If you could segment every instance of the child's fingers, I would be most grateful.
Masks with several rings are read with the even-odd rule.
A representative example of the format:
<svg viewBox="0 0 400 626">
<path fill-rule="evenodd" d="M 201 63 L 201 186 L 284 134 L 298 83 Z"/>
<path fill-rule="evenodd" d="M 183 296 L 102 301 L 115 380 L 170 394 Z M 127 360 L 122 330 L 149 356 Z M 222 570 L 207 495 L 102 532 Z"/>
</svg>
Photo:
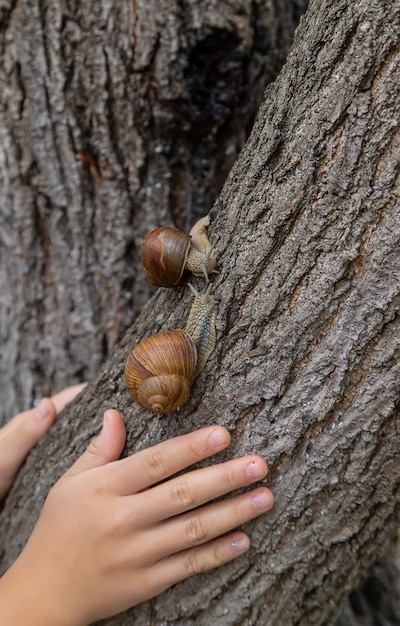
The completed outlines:
<svg viewBox="0 0 400 626">
<path fill-rule="evenodd" d="M 154 567 L 154 571 L 151 572 L 153 577 L 155 569 L 160 586 L 158 593 L 168 588 L 176 583 L 194 575 L 202 573 L 220 566 L 231 561 L 247 551 L 250 546 L 250 541 L 248 536 L 241 532 L 236 532 L 216 539 L 200 546 L 183 551 L 161 560 Z"/>
<path fill-rule="evenodd" d="M 72 401 L 81 390 L 85 387 L 86 383 L 69 387 L 49 398 L 42 398 L 38 405 L 33 408 L 18 414 L 9 421 L 5 426 L 0 429 L 0 441 L 6 437 L 12 432 L 15 436 L 18 430 L 18 435 L 25 439 L 33 441 L 32 446 L 37 442 L 41 435 L 45 433 L 54 422 L 56 417 L 68 402 Z"/>
<path fill-rule="evenodd" d="M 50 428 L 56 419 L 56 410 L 51 400 L 47 398 L 43 398 L 35 408 L 17 415 L 4 427 L 0 431 L 0 500 L 4 497 L 13 484 L 16 474 L 30 451 Z"/>
<path fill-rule="evenodd" d="M 250 545 L 249 537 L 245 534 L 236 532 L 209 542 L 207 544 L 194 548 L 192 548 L 168 558 L 171 573 L 174 577 L 175 581 L 182 580 L 189 576 L 201 573 L 212 569 L 232 560 L 249 549 Z"/>
<path fill-rule="evenodd" d="M 120 413 L 114 409 L 110 409 L 105 412 L 102 430 L 98 436 L 93 439 L 86 450 L 64 475 L 65 477 L 75 475 L 90 469 L 108 464 L 109 462 L 117 460 L 121 454 L 126 441 L 126 431 L 123 419 Z"/>
<path fill-rule="evenodd" d="M 122 495 L 130 495 L 143 490 L 165 479 L 199 461 L 209 457 L 227 447 L 230 442 L 230 435 L 225 428 L 218 426 L 211 426 L 165 441 L 150 448 L 140 451 L 116 464 L 113 468 L 112 478 L 115 489 Z"/>
<path fill-rule="evenodd" d="M 248 456 L 193 471 L 147 490 L 141 494 L 141 517 L 144 525 L 153 524 L 198 507 L 208 502 L 235 490 L 251 484 L 265 477 L 268 469 L 266 462 L 259 456 Z"/>
<path fill-rule="evenodd" d="M 223 537 L 221 537 L 201 546 L 189 549 L 161 560 L 155 567 L 157 570 L 157 578 L 161 587 L 157 590 L 157 594 L 178 582 L 194 575 L 213 569 L 226 563 L 236 558 L 248 550 L 250 546 L 250 541 L 248 536 L 241 532 L 235 532 Z"/>
<path fill-rule="evenodd" d="M 19 450 L 28 452 L 37 442 L 40 438 L 50 427 L 54 423 L 56 416 L 56 410 L 53 404 L 49 398 L 43 398 L 35 408 L 23 412 L 17 415 L 8 422 L 0 431 L 0 446 L 11 453 L 18 452 Z"/>
<path fill-rule="evenodd" d="M 259 489 L 211 504 L 191 512 L 174 517 L 155 527 L 151 540 L 151 550 L 156 561 L 178 552 L 209 542 L 248 521 L 269 510 L 273 504 L 273 495 L 269 489 L 263 487 Z"/>
<path fill-rule="evenodd" d="M 68 403 L 75 399 L 75 398 L 85 387 L 88 383 L 83 383 L 68 387 L 50 397 L 56 409 L 56 413 L 59 414 Z"/>
<path fill-rule="evenodd" d="M 82 390 L 85 384 L 70 387 L 54 395 L 50 398 L 43 398 L 36 407 L 20 413 L 10 420 L 0 431 L 0 499 L 4 497 L 11 487 L 14 481 L 19 469 L 30 451 L 47 432 L 54 423 L 59 412 Z"/>
</svg>

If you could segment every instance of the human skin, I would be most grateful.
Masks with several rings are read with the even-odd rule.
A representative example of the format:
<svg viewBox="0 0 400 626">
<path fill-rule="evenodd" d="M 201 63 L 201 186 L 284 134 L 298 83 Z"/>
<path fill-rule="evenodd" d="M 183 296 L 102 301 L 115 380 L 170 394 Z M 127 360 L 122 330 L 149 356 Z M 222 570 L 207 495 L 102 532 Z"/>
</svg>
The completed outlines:
<svg viewBox="0 0 400 626">
<path fill-rule="evenodd" d="M 67 388 L 49 398 L 43 398 L 35 408 L 22 412 L 10 420 L 4 427 L 0 428 L 0 504 L 13 484 L 20 468 L 29 452 L 47 432 L 55 422 L 57 416 L 68 402 L 72 401 L 85 386 L 85 384 L 79 384 Z"/>
<path fill-rule="evenodd" d="M 253 455 L 193 470 L 178 476 L 174 474 L 228 447 L 230 440 L 229 431 L 219 426 L 212 426 L 169 440 L 120 460 L 126 434 L 122 416 L 112 408 L 105 413 L 102 431 L 78 460 L 61 478 L 51 490 L 32 535 L 20 556 L 0 581 L 0 622 L 21 626 L 82 626 L 115 614 L 154 596 L 178 581 L 228 562 L 246 551 L 250 544 L 249 537 L 241 531 L 229 532 L 270 509 L 273 503 L 273 496 L 270 490 L 263 486 L 230 498 L 214 500 L 264 478 L 268 467 L 261 457 Z"/>
</svg>

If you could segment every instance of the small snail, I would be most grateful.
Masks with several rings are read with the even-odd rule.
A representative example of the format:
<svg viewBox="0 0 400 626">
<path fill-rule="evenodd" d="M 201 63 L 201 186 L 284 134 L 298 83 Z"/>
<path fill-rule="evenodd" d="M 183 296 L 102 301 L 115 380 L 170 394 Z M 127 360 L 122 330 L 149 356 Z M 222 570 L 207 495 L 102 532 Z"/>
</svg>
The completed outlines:
<svg viewBox="0 0 400 626">
<path fill-rule="evenodd" d="M 204 366 L 216 343 L 215 321 L 217 310 L 217 303 L 210 293 L 212 285 L 210 284 L 205 294 L 200 294 L 191 286 L 195 298 L 187 322 L 185 330 L 179 329 L 159 333 L 143 340 L 132 351 L 126 363 L 125 370 L 125 380 L 127 388 L 134 400 L 144 407 L 154 412 L 163 414 L 172 412 L 181 407 L 188 401 L 191 385 Z"/>
<path fill-rule="evenodd" d="M 153 286 L 168 287 L 178 287 L 184 280 L 184 269 L 190 270 L 196 276 L 204 276 L 209 281 L 208 274 L 215 272 L 216 262 L 216 253 L 208 239 L 206 230 L 210 223 L 210 216 L 205 216 L 196 222 L 190 231 L 189 235 L 174 227 L 160 227 L 153 230 L 146 235 L 141 248 L 142 261 L 147 279 Z"/>
</svg>

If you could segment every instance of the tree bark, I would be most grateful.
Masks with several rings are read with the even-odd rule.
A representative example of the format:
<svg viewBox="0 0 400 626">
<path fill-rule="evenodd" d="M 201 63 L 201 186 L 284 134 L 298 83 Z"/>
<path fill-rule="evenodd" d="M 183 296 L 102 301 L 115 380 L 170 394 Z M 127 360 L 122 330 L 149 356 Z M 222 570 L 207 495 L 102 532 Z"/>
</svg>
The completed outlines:
<svg viewBox="0 0 400 626">
<path fill-rule="evenodd" d="M 266 83 L 276 76 L 288 51 L 296 22 L 307 0 L 239 0 L 211 3 L 204 0 L 159 0 L 109 2 L 94 0 L 77 3 L 66 0 L 5 0 L 0 6 L 0 186 L 2 193 L 0 232 L 0 288 L 2 295 L 0 318 L 2 350 L 0 365 L 2 396 L 0 423 L 44 395 L 78 381 L 91 378 L 152 293 L 139 268 L 139 246 L 145 233 L 159 224 L 173 222 L 186 229 L 198 217 L 208 212 L 247 135 Z"/>
<path fill-rule="evenodd" d="M 351 595 L 344 608 L 343 612 L 336 625 L 337 626 L 383 626 L 396 625 L 400 623 L 400 580 L 399 573 L 400 569 L 398 544 L 398 540 L 394 540 L 384 558 L 378 560 L 362 579 L 358 587 Z"/>
<path fill-rule="evenodd" d="M 283 69 L 266 93 L 250 137 L 213 208 L 210 235 L 219 250 L 219 271 L 212 290 L 219 303 L 217 346 L 206 367 L 193 386 L 189 405 L 170 417 L 153 416 L 132 404 L 122 382 L 123 365 L 131 346 L 148 334 L 184 325 L 191 298 L 188 290 L 155 293 L 97 378 L 59 420 L 51 434 L 34 450 L 5 506 L 6 525 L 1 539 L 4 569 L 12 562 L 28 537 L 50 486 L 81 452 L 100 427 L 102 411 L 112 404 L 125 415 L 129 432 L 126 454 L 177 434 L 219 421 L 231 431 L 233 442 L 228 455 L 256 452 L 265 456 L 271 469 L 268 482 L 276 497 L 275 507 L 268 515 L 247 526 L 253 542 L 250 553 L 222 569 L 181 583 L 156 599 L 104 623 L 110 626 L 135 624 L 228 625 L 332 624 L 337 619 L 343 600 L 394 537 L 400 521 L 399 332 L 400 260 L 398 95 L 400 2 L 384 0 L 311 0 Z"/>
</svg>

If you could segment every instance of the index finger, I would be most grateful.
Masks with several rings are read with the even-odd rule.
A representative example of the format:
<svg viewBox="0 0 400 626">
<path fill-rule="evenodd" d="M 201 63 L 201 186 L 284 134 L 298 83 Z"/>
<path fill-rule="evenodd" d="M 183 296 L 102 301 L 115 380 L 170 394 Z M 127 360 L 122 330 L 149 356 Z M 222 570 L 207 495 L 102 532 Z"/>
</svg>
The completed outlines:
<svg viewBox="0 0 400 626">
<path fill-rule="evenodd" d="M 118 493 L 122 495 L 131 495 L 147 488 L 204 459 L 209 457 L 226 448 L 230 442 L 229 432 L 222 426 L 211 426 L 168 440 L 154 446 L 138 452 L 113 464 L 113 483 Z"/>
<path fill-rule="evenodd" d="M 66 404 L 74 400 L 77 395 L 86 387 L 87 383 L 81 383 L 66 388 L 59 392 L 55 394 L 50 398 L 54 405 L 56 410 L 57 415 L 62 411 Z"/>
</svg>

